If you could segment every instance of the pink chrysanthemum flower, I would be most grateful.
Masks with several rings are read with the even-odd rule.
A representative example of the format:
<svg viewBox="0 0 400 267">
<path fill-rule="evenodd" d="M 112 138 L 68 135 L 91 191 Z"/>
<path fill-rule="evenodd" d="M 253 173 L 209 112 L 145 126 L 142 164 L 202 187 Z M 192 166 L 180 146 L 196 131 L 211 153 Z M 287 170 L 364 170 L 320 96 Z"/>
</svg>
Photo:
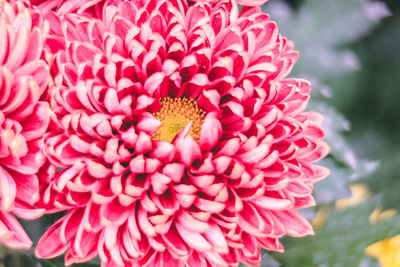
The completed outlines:
<svg viewBox="0 0 400 267">
<path fill-rule="evenodd" d="M 0 0 L 0 241 L 10 247 L 15 248 L 29 248 L 32 243 L 19 223 L 13 215 L 26 219 L 34 219 L 42 215 L 44 211 L 32 208 L 39 197 L 39 185 L 36 173 L 44 162 L 42 137 L 47 129 L 49 122 L 50 111 L 48 103 L 39 100 L 48 85 L 49 69 L 44 59 L 43 46 L 48 29 L 48 24 L 43 21 L 38 11 L 33 9 L 29 5 L 19 2 L 12 4 Z"/>
<path fill-rule="evenodd" d="M 50 163 L 43 178 L 43 204 L 52 212 L 63 210 L 69 211 L 45 233 L 37 245 L 37 257 L 48 258 L 66 253 L 66 265 L 83 262 L 99 255 L 103 266 L 234 266 L 241 262 L 256 266 L 260 260 L 260 247 L 276 251 L 284 250 L 278 239 L 285 235 L 302 236 L 313 233 L 311 226 L 296 209 L 315 205 L 311 193 L 314 183 L 328 175 L 328 170 L 313 163 L 328 154 L 329 149 L 322 140 L 324 135 L 320 127 L 322 115 L 304 111 L 309 99 L 310 85 L 307 81 L 286 78 L 297 58 L 293 44 L 278 34 L 277 26 L 258 8 L 244 8 L 240 14 L 234 1 L 189 4 L 185 1 L 124 1 L 116 0 L 92 6 L 86 11 L 64 13 L 59 23 L 52 23 L 63 30 L 63 36 L 53 40 L 65 48 L 57 55 L 54 71 L 58 85 L 52 92 L 52 105 L 59 128 L 46 133 L 45 140 Z M 64 169 L 55 174 L 55 166 Z"/>
</svg>

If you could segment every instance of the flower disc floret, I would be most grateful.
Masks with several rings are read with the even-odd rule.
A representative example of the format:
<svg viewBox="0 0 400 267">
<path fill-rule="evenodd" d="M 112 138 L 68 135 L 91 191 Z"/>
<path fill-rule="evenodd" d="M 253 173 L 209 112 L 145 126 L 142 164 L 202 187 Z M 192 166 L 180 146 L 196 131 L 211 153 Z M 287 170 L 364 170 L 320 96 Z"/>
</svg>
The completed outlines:
<svg viewBox="0 0 400 267">
<path fill-rule="evenodd" d="M 199 142 L 201 126 L 204 120 L 204 111 L 198 108 L 196 101 L 193 99 L 188 100 L 187 98 L 173 98 L 168 97 L 161 99 L 161 107 L 159 111 L 152 115 L 162 123 L 152 138 L 154 140 L 172 142 L 177 135 L 187 127 L 188 132 L 187 135 L 191 136 L 195 141 Z"/>
</svg>

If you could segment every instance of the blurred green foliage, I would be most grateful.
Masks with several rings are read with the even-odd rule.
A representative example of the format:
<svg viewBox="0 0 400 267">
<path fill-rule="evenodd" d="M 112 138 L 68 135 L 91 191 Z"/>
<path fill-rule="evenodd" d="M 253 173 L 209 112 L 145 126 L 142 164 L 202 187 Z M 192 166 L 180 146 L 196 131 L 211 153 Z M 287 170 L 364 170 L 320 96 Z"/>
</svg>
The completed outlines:
<svg viewBox="0 0 400 267">
<path fill-rule="evenodd" d="M 372 267 L 373 262 L 372 259 L 366 259 L 364 251 L 368 245 L 395 234 L 400 227 L 400 217 L 398 216 L 392 220 L 379 222 L 372 227 L 368 222 L 369 216 L 376 207 L 378 199 L 373 199 L 365 203 L 360 204 L 360 206 L 352 207 L 342 211 L 335 210 L 331 212 L 323 228 L 319 231 L 317 231 L 315 236 L 292 240 L 290 246 L 284 254 L 279 255 L 275 255 L 278 260 L 283 266 L 290 267 L 309 267 L 313 266 L 328 267 L 342 267 L 359 266 Z M 365 265 L 367 261 L 369 265 Z"/>
<path fill-rule="evenodd" d="M 315 236 L 300 239 L 284 238 L 284 244 L 287 251 L 283 254 L 270 253 L 283 267 L 353 267 L 358 266 L 367 267 L 380 266 L 375 260 L 366 256 L 364 252 L 366 247 L 373 243 L 400 233 L 400 219 L 398 215 L 374 224 L 369 223 L 370 214 L 377 209 L 399 209 L 400 197 L 400 106 L 397 102 L 400 98 L 400 22 L 400 1 L 335 0 L 315 0 L 287 1 L 271 0 L 264 8 L 271 15 L 272 19 L 277 20 L 281 31 L 290 39 L 295 41 L 296 47 L 301 53 L 299 61 L 294 70 L 295 76 L 308 76 L 314 83 L 314 98 L 310 108 L 320 110 L 328 121 L 325 125 L 327 140 L 332 148 L 332 156 L 321 163 L 332 169 L 332 175 L 316 186 L 315 193 L 319 206 L 316 211 L 323 207 L 330 207 L 331 211 L 324 225 L 316 232 Z M 365 183 L 371 192 L 371 197 L 365 202 L 344 210 L 337 210 L 333 205 L 334 200 L 346 196 L 346 185 L 353 183 Z M 264 262 L 262 266 L 271 266 Z"/>
</svg>

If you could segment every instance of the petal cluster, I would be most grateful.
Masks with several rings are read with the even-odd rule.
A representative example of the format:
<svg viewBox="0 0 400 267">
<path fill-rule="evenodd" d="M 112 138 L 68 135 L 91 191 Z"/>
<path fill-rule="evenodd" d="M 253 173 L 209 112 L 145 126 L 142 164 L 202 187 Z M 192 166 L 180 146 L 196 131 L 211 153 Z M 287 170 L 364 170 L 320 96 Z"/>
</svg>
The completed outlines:
<svg viewBox="0 0 400 267">
<path fill-rule="evenodd" d="M 232 1 L 230 2 L 235 2 L 238 4 L 245 6 L 250 6 L 254 7 L 261 6 L 270 0 L 235 0 L 237 1 Z M 219 2 L 225 2 L 225 0 L 189 0 L 192 2 L 207 2 L 215 4 Z"/>
<path fill-rule="evenodd" d="M 18 2 L 11 4 L 5 1 L 0 1 L 0 241 L 13 248 L 29 248 L 32 243 L 14 216 L 15 215 L 25 219 L 35 219 L 43 214 L 43 210 L 34 209 L 34 204 L 39 200 L 39 185 L 37 174 L 45 159 L 42 152 L 43 146 L 42 137 L 46 131 L 49 123 L 50 111 L 48 104 L 40 99 L 48 86 L 49 80 L 49 67 L 45 60 L 45 55 L 43 48 L 48 30 L 48 24 L 44 22 L 40 14 L 36 9 L 32 9 L 29 4 Z"/>
<path fill-rule="evenodd" d="M 328 154 L 329 149 L 323 140 L 324 134 L 320 127 L 322 115 L 306 111 L 311 85 L 305 80 L 286 78 L 297 58 L 292 43 L 279 34 L 276 24 L 257 8 L 245 8 L 239 15 L 237 3 L 229 1 L 187 3 L 181 0 L 165 1 L 95 1 L 78 12 L 66 12 L 75 2 L 71 0 L 58 7 L 58 13 L 50 15 L 53 36 L 51 41 L 56 54 L 53 69 L 55 84 L 50 93 L 54 124 L 44 137 L 48 162 L 42 169 L 41 205 L 50 212 L 67 211 L 41 238 L 36 251 L 37 257 L 48 258 L 66 253 L 66 264 L 88 261 L 98 255 L 105 266 L 237 266 L 240 262 L 250 265 L 260 264 L 260 247 L 270 250 L 284 251 L 279 239 L 284 235 L 303 236 L 313 233 L 311 226 L 296 209 L 315 205 L 311 194 L 314 183 L 328 175 L 328 170 L 313 163 Z M 167 97 L 192 99 L 205 114 L 198 141 L 189 135 L 190 123 L 170 142 L 154 139 L 154 135 L 162 123 L 155 115 L 161 109 L 161 100 Z"/>
</svg>

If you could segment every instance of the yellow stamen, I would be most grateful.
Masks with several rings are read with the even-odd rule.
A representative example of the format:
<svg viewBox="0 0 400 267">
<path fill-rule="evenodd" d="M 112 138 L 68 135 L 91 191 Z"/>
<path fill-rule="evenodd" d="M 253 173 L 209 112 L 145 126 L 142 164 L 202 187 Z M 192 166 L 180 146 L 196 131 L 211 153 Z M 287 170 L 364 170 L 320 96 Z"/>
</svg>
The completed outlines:
<svg viewBox="0 0 400 267">
<path fill-rule="evenodd" d="M 205 112 L 197 106 L 197 102 L 193 99 L 181 98 L 174 98 L 166 97 L 161 99 L 161 107 L 159 111 L 153 114 L 162 124 L 154 134 L 152 138 L 154 140 L 161 141 L 165 141 L 172 142 L 176 135 L 180 132 L 191 122 L 192 124 L 188 134 L 190 136 L 196 141 L 199 142 L 201 126 L 204 120 Z"/>
</svg>

